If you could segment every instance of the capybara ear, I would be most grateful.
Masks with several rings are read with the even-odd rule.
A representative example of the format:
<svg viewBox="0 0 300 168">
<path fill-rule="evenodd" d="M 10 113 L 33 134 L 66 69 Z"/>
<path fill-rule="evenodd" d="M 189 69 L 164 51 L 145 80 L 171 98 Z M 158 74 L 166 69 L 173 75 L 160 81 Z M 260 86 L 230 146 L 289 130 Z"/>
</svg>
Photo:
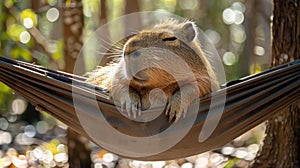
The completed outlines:
<svg viewBox="0 0 300 168">
<path fill-rule="evenodd" d="M 193 22 L 188 22 L 184 24 L 182 28 L 182 31 L 185 38 L 185 41 L 186 39 L 188 43 L 189 42 L 193 41 L 196 35 L 196 28 Z"/>
</svg>

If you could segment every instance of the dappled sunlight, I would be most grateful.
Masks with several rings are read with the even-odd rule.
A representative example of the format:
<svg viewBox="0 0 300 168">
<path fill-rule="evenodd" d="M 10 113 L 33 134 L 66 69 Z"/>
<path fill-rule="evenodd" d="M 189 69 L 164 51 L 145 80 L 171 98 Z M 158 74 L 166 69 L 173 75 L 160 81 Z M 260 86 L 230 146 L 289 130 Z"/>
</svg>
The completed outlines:
<svg viewBox="0 0 300 168">
<path fill-rule="evenodd" d="M 247 75 L 259 73 L 270 67 L 270 22 L 273 17 L 255 8 L 245 1 L 235 0 L 231 1 L 221 0 L 138 0 L 136 4 L 128 4 L 129 1 L 117 0 L 78 0 L 78 6 L 73 6 L 75 1 L 68 0 L 64 1 L 53 0 L 37 1 L 3 0 L 0 4 L 0 55 L 24 61 L 52 69 L 64 71 L 69 63 L 75 60 L 85 41 L 93 35 L 98 28 L 108 22 L 135 11 L 147 11 L 168 12 L 188 19 L 196 23 L 216 49 L 226 73 L 226 80 L 229 81 L 238 79 Z M 69 167 L 70 156 L 68 152 L 67 126 L 44 112 L 36 112 L 33 106 L 24 98 L 17 95 L 7 86 L 0 82 L 0 167 Z M 171 168 L 248 167 L 258 154 L 264 135 L 264 125 L 259 127 L 239 137 L 220 148 L 190 157 L 167 161 L 144 162 L 120 157 L 102 149 L 90 142 L 83 145 L 92 146 L 91 153 L 78 153 L 82 155 L 90 156 L 94 168 L 100 168 L 104 167 L 111 168 L 118 166 L 122 168 Z M 138 30 L 127 30 L 129 22 L 118 22 L 110 26 L 100 44 L 94 40 L 92 44 L 88 44 L 90 48 L 83 51 L 84 55 L 84 64 L 83 71 L 92 70 L 97 64 L 96 58 L 100 55 L 88 49 L 99 47 L 102 43 L 107 44 L 124 35 L 126 31 L 136 34 Z M 122 45 L 119 50 L 113 51 L 113 56 L 108 59 L 110 61 L 121 56 Z M 284 52 L 279 60 L 285 61 L 290 57 Z M 65 35 L 74 33 L 74 36 L 64 40 Z M 150 21 L 146 19 L 141 21 L 143 26 Z M 155 15 L 156 19 L 160 19 L 161 15 Z M 75 12 L 66 10 L 76 8 Z M 66 54 L 66 50 L 70 51 L 70 55 Z M 66 30 L 69 25 L 70 31 Z"/>
<path fill-rule="evenodd" d="M 0 150 L 0 166 L 4 167 L 9 166 L 14 166 L 20 168 L 24 168 L 28 167 L 33 166 L 43 165 L 43 167 L 67 167 L 67 163 L 68 159 L 66 148 L 63 144 L 58 144 L 58 145 L 54 142 L 50 141 L 49 143 L 45 143 L 35 148 L 26 150 L 24 154 L 19 154 L 14 148 L 10 148 L 5 152 Z"/>
</svg>

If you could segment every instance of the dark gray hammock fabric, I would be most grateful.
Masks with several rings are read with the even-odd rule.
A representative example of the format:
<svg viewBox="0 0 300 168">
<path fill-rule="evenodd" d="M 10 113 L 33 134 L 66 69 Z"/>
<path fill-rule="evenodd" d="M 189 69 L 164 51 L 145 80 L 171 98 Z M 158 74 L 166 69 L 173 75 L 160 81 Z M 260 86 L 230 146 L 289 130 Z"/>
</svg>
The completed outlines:
<svg viewBox="0 0 300 168">
<path fill-rule="evenodd" d="M 184 157 L 196 154 L 220 147 L 271 117 L 275 113 L 283 109 L 296 100 L 300 98 L 300 60 L 285 64 L 245 78 L 227 83 L 219 90 L 214 93 L 216 102 L 226 94 L 226 98 L 224 110 L 220 121 L 210 137 L 205 141 L 200 144 L 198 140 L 201 129 L 206 119 L 218 114 L 213 113 L 207 116 L 209 108 L 222 108 L 217 103 L 210 107 L 211 103 L 211 96 L 207 96 L 198 100 L 200 103 L 199 112 L 192 128 L 182 140 L 174 146 L 164 152 L 150 156 L 144 157 L 133 157 L 134 159 L 147 160 L 166 160 Z M 71 128 L 94 141 L 83 129 L 74 108 L 73 94 L 79 95 L 80 99 L 78 103 L 85 107 L 93 108 L 91 102 L 96 100 L 107 121 L 117 130 L 124 133 L 132 136 L 143 137 L 156 134 L 170 126 L 170 124 L 165 116 L 161 115 L 156 119 L 147 123 L 131 121 L 120 114 L 113 103 L 109 98 L 109 94 L 100 88 L 91 85 L 84 82 L 86 78 L 58 71 L 50 70 L 43 67 L 23 62 L 0 57 L 0 80 L 37 107 L 47 112 L 67 125 Z"/>
</svg>

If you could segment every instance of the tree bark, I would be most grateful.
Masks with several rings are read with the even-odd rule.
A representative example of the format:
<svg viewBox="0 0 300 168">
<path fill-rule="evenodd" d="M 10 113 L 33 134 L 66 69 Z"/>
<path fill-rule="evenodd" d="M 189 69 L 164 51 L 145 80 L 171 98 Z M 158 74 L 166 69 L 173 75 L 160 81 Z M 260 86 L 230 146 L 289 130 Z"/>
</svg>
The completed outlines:
<svg viewBox="0 0 300 168">
<path fill-rule="evenodd" d="M 284 110 L 277 114 L 268 121 L 266 131 L 267 135 L 264 141 L 264 145 L 260 153 L 252 167 L 299 167 L 299 163 L 300 157 L 299 153 L 300 137 L 300 101 L 298 101 L 289 106 Z M 274 14 L 272 32 L 273 36 L 272 49 L 272 65 L 275 66 L 298 59 L 300 58 L 299 49 L 300 51 L 300 15 L 299 0 L 274 0 Z"/>
<path fill-rule="evenodd" d="M 125 25 L 124 23 L 125 31 L 124 33 L 126 36 L 137 30 L 137 28 L 141 27 L 141 18 L 137 15 L 133 15 L 135 16 L 131 16 L 130 19 L 125 19 Z M 140 9 L 139 4 L 139 0 L 126 0 L 125 3 L 125 15 L 132 13 L 139 12 Z"/>
<path fill-rule="evenodd" d="M 126 0 L 125 9 L 125 14 L 131 14 L 129 13 L 139 12 L 139 7 L 140 9 L 139 4 L 139 0 Z"/>
<path fill-rule="evenodd" d="M 66 4 L 63 8 L 62 16 L 63 18 L 64 43 L 64 51 L 65 71 L 68 72 L 73 73 L 73 70 L 75 63 L 79 58 L 78 56 L 83 45 L 83 27 L 84 21 L 83 10 L 81 0 L 72 0 L 70 4 L 68 4 L 67 5 L 67 0 L 64 0 L 63 4 Z M 84 73 L 85 68 L 84 63 L 84 61 L 80 61 L 82 65 L 77 65 L 82 67 L 82 72 L 76 72 L 79 73 Z"/>
<path fill-rule="evenodd" d="M 106 8 L 107 10 L 106 4 L 106 0 L 101 0 L 100 5 L 100 17 L 99 26 L 106 24 L 108 20 L 107 17 L 107 12 Z"/>
<path fill-rule="evenodd" d="M 64 55 L 65 67 L 64 71 L 71 73 L 73 73 L 73 69 L 81 49 L 83 45 L 83 37 L 82 39 L 84 23 L 83 10 L 81 0 L 72 0 L 69 5 L 67 1 L 63 1 L 64 6 L 62 10 L 63 16 L 64 43 Z M 89 141 L 84 137 L 76 133 L 74 130 L 68 129 L 68 144 L 69 166 L 73 168 L 91 167 L 91 161 L 90 156 L 91 150 L 89 145 Z M 79 65 L 76 66 L 81 66 L 83 71 L 85 70 L 84 62 L 80 60 L 81 64 Z"/>
<path fill-rule="evenodd" d="M 246 37 L 245 46 L 242 56 L 241 60 L 240 58 L 239 75 L 242 76 L 246 76 L 250 74 L 250 65 L 253 64 L 254 50 L 256 34 L 257 10 L 257 0 L 249 0 L 245 2 L 246 9 L 245 14 L 245 19 L 243 24 L 245 28 Z"/>
</svg>

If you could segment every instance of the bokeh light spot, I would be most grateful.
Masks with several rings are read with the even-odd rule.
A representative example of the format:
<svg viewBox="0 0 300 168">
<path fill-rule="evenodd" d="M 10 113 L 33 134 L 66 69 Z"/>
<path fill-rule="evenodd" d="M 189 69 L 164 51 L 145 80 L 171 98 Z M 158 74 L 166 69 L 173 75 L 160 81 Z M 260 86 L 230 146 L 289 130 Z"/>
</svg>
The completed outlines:
<svg viewBox="0 0 300 168">
<path fill-rule="evenodd" d="M 8 121 L 4 118 L 0 118 L 0 129 L 5 130 L 7 129 L 9 125 Z"/>
<path fill-rule="evenodd" d="M 12 158 L 12 161 L 13 165 L 19 168 L 23 168 L 28 167 L 28 163 L 26 157 L 24 155 L 20 155 L 19 157 L 16 156 Z"/>
<path fill-rule="evenodd" d="M 32 28 L 34 25 L 33 20 L 30 18 L 28 17 L 24 19 L 23 22 L 24 27 L 28 29 Z"/>
<path fill-rule="evenodd" d="M 259 46 L 255 46 L 254 49 L 254 53 L 259 56 L 264 56 L 265 52 L 265 49 L 263 47 Z"/>
<path fill-rule="evenodd" d="M 193 168 L 193 164 L 188 162 L 183 164 L 182 163 L 181 168 Z"/>
<path fill-rule="evenodd" d="M 59 144 L 57 147 L 57 151 L 61 153 L 67 152 L 66 151 L 66 146 L 63 144 Z"/>
<path fill-rule="evenodd" d="M 27 9 L 23 10 L 20 14 L 20 19 L 22 22 L 24 26 L 24 27 L 28 28 L 32 28 L 33 26 L 37 25 L 38 19 L 37 15 L 35 13 L 32 9 Z"/>
<path fill-rule="evenodd" d="M 57 52 L 58 48 L 56 43 L 54 42 L 56 41 L 51 41 L 49 44 L 48 49 L 50 53 L 53 53 Z"/>
<path fill-rule="evenodd" d="M 0 145 L 3 144 L 10 144 L 12 141 L 12 137 L 10 133 L 8 132 L 0 132 Z"/>
<path fill-rule="evenodd" d="M 15 122 L 16 122 L 16 121 L 18 117 L 15 115 L 11 115 L 7 117 L 7 120 L 12 123 Z"/>
<path fill-rule="evenodd" d="M 257 144 L 252 144 L 247 147 L 247 148 L 249 152 L 256 154 L 259 150 L 259 145 Z"/>
<path fill-rule="evenodd" d="M 44 134 L 48 131 L 49 127 L 47 123 L 48 122 L 43 121 L 39 121 L 36 125 L 36 129 L 39 134 Z"/>
<path fill-rule="evenodd" d="M 22 134 L 21 138 L 22 137 L 23 146 L 24 145 L 31 145 L 34 141 L 34 139 L 25 135 L 26 134 Z"/>
<path fill-rule="evenodd" d="M 199 167 L 203 168 L 201 167 L 205 168 L 208 164 L 209 162 L 207 157 L 200 157 L 196 160 L 195 165 L 195 166 L 201 168 Z"/>
<path fill-rule="evenodd" d="M 36 135 L 36 131 L 35 127 L 31 125 L 27 125 L 24 129 L 24 134 L 28 137 L 34 137 Z"/>
<path fill-rule="evenodd" d="M 221 39 L 221 38 L 218 32 L 217 32 L 213 30 L 209 29 L 205 31 L 205 33 L 208 37 L 211 42 L 215 45 L 219 43 Z"/>
<path fill-rule="evenodd" d="M 20 37 L 19 38 L 21 43 L 26 44 L 30 41 L 31 37 L 29 33 L 27 31 L 23 31 L 20 35 Z"/>
<path fill-rule="evenodd" d="M 223 56 L 223 61 L 225 65 L 230 66 L 236 63 L 237 62 L 237 58 L 234 53 L 230 52 L 226 52 Z"/>
<path fill-rule="evenodd" d="M 153 162 L 152 163 L 152 167 L 155 168 L 162 168 L 166 165 L 166 161 L 155 161 Z"/>
<path fill-rule="evenodd" d="M 215 153 L 214 153 L 210 156 L 210 160 L 214 165 L 215 163 L 215 165 L 220 163 L 224 160 L 223 159 L 222 155 Z"/>
<path fill-rule="evenodd" d="M 58 155 L 57 153 L 54 157 L 54 160 L 57 162 L 66 163 L 68 161 L 68 157 L 66 153 L 60 153 Z"/>
<path fill-rule="evenodd" d="M 103 168 L 103 167 L 102 163 L 95 163 L 94 168 Z"/>
<path fill-rule="evenodd" d="M 242 159 L 246 157 L 248 153 L 246 149 L 243 147 L 239 148 L 237 148 L 234 154 L 237 158 L 241 158 Z"/>
<path fill-rule="evenodd" d="M 224 23 L 229 24 L 231 24 L 235 22 L 235 13 L 232 9 L 228 8 L 226 8 L 223 12 L 223 19 Z"/>
<path fill-rule="evenodd" d="M 237 10 L 244 13 L 246 9 L 244 4 L 240 2 L 235 2 L 232 4 L 232 8 L 235 10 Z"/>
<path fill-rule="evenodd" d="M 235 16 L 234 19 L 235 17 L 234 23 L 237 24 L 242 24 L 244 20 L 244 15 L 241 11 L 237 10 L 234 11 Z"/>
<path fill-rule="evenodd" d="M 230 155 L 234 153 L 235 152 L 235 148 L 230 146 L 225 146 L 227 147 L 223 147 L 221 150 L 222 154 L 226 155 Z"/>
<path fill-rule="evenodd" d="M 9 148 L 6 153 L 7 156 L 10 157 L 16 156 L 18 153 L 16 150 L 17 149 L 12 148 Z"/>
<path fill-rule="evenodd" d="M 250 161 L 255 159 L 256 155 L 257 154 L 255 154 L 248 152 L 244 159 L 247 160 L 249 160 Z"/>
<path fill-rule="evenodd" d="M 8 157 L 3 157 L 2 159 L 1 157 L 1 162 L 0 166 L 7 167 L 11 165 L 11 159 Z"/>
<path fill-rule="evenodd" d="M 246 39 L 246 34 L 243 26 L 241 25 L 231 25 L 230 28 L 231 34 L 230 32 L 232 40 L 235 42 L 239 43 L 239 44 L 243 43 Z"/>
<path fill-rule="evenodd" d="M 53 161 L 53 157 L 54 159 L 52 152 L 50 150 L 46 150 L 45 152 L 44 150 L 44 157 L 43 161 L 48 164 L 50 164 L 51 161 Z"/>
<path fill-rule="evenodd" d="M 111 153 L 107 153 L 103 155 L 103 160 L 106 162 L 111 162 L 116 160 L 119 158 L 117 156 Z"/>
<path fill-rule="evenodd" d="M 39 148 L 35 148 L 32 152 L 34 153 L 32 153 L 34 157 L 38 160 L 42 158 L 43 156 L 43 150 Z"/>
<path fill-rule="evenodd" d="M 50 8 L 47 12 L 46 15 L 47 19 L 51 22 L 55 22 L 59 17 L 59 13 L 58 9 L 54 8 Z"/>
<path fill-rule="evenodd" d="M 14 99 L 12 103 L 12 110 L 14 114 L 22 114 L 25 110 L 27 107 L 27 102 L 21 99 Z"/>
</svg>

